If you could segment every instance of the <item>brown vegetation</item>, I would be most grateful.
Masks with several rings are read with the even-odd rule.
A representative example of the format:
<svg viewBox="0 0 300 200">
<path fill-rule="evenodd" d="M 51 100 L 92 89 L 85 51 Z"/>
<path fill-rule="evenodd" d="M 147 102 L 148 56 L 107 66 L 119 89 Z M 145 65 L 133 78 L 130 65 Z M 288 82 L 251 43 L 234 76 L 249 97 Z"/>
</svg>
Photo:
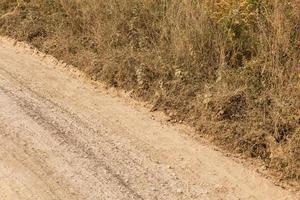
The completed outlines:
<svg viewBox="0 0 300 200">
<path fill-rule="evenodd" d="M 280 172 L 284 178 L 300 181 L 300 91 L 299 87 L 300 19 L 300 2 L 296 0 L 210 0 L 198 1 L 176 0 L 25 0 L 16 8 L 17 3 L 10 0 L 1 0 L 0 5 L 0 15 L 14 11 L 14 15 L 4 15 L 0 20 L 0 33 L 14 37 L 31 43 L 40 49 L 76 66 L 90 74 L 93 79 L 104 81 L 109 85 L 131 91 L 133 96 L 153 103 L 155 109 L 163 110 L 169 113 L 177 120 L 183 120 L 195 126 L 201 134 L 207 134 L 213 137 L 216 142 L 229 149 L 262 159 L 266 165 Z"/>
</svg>

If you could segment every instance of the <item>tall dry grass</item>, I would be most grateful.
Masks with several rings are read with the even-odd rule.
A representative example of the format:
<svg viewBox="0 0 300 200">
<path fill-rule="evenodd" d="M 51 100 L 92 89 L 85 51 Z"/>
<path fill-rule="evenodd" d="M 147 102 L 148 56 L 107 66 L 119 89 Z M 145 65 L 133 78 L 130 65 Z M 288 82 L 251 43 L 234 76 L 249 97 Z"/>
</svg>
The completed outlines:
<svg viewBox="0 0 300 200">
<path fill-rule="evenodd" d="M 69 62 L 87 72 L 95 79 L 103 81 L 112 86 L 131 91 L 133 96 L 153 103 L 153 110 L 159 109 L 167 112 L 176 120 L 183 120 L 197 127 L 200 132 L 211 136 L 218 143 L 230 149 L 264 160 L 267 166 L 278 170 L 283 177 L 300 181 L 300 93 L 299 89 L 300 17 L 299 0 L 207 0 L 201 1 L 173 0 L 28 0 L 22 2 L 17 16 L 5 18 L 0 21 L 1 32 L 32 43 L 41 49 Z M 1 11 L 6 11 L 13 7 L 12 1 L 4 0 L 0 5 Z"/>
</svg>

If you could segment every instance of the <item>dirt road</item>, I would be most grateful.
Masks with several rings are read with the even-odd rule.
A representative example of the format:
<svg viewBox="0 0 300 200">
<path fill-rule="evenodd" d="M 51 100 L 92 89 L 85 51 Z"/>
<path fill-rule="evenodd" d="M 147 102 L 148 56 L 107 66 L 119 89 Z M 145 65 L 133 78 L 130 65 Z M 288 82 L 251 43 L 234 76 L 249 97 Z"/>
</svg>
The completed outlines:
<svg viewBox="0 0 300 200">
<path fill-rule="evenodd" d="M 51 58 L 38 55 L 28 48 L 13 45 L 12 41 L 1 39 L 0 44 L 0 200 L 69 200 L 78 199 L 82 200 L 121 199 L 150 199 L 173 200 L 177 199 L 224 200 L 296 200 L 299 196 L 291 192 L 281 189 L 251 170 L 216 151 L 209 145 L 194 141 L 183 134 L 187 130 L 177 127 L 168 125 L 154 118 L 144 109 L 133 105 L 118 97 L 113 97 L 89 82 L 77 77 L 67 69 L 55 64 Z"/>
</svg>

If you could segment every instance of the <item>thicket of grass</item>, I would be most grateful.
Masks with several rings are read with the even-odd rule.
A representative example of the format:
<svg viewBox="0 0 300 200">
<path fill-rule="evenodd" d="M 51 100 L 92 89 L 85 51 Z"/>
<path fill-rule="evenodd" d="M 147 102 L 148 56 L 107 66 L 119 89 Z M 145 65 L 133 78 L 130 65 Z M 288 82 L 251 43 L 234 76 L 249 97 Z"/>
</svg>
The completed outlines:
<svg viewBox="0 0 300 200">
<path fill-rule="evenodd" d="M 299 86 L 300 38 L 300 0 L 206 0 L 200 1 L 190 0 L 23 0 L 16 10 L 16 3 L 11 0 L 2 0 L 0 4 L 0 13 L 13 12 L 0 19 L 0 33 L 30 42 L 42 50 L 68 62 L 87 72 L 95 79 L 103 81 L 112 86 L 131 91 L 133 96 L 153 103 L 155 109 L 164 110 L 178 120 L 183 120 L 195 126 L 200 133 L 212 136 L 216 142 L 228 148 L 265 161 L 266 165 L 280 172 L 282 177 L 300 181 L 300 90 Z"/>
</svg>

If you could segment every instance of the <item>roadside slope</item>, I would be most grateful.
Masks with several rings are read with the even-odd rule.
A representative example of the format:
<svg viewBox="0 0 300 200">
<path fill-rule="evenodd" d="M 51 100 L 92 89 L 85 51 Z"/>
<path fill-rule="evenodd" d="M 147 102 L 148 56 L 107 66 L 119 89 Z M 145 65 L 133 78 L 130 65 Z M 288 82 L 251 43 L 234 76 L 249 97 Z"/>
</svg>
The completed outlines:
<svg viewBox="0 0 300 200">
<path fill-rule="evenodd" d="M 147 199 L 226 199 L 230 200 L 237 199 L 264 199 L 293 200 L 298 198 L 297 194 L 281 189 L 259 175 L 218 152 L 208 145 L 196 142 L 179 133 L 185 130 L 170 126 L 152 118 L 151 114 L 141 108 L 138 109 L 126 103 L 122 99 L 108 95 L 96 88 L 91 84 L 75 78 L 71 73 L 55 64 L 48 58 L 32 54 L 31 50 L 13 46 L 13 42 L 1 39 L 0 44 L 0 191 L 0 199 L 31 199 Z"/>
<path fill-rule="evenodd" d="M 212 138 L 215 144 L 231 152 L 238 152 L 249 158 L 256 158 L 264 163 L 265 168 L 276 170 L 277 178 L 286 181 L 300 183 L 300 94 L 299 90 L 300 42 L 300 5 L 299 0 L 279 1 L 222 0 L 218 1 L 205 0 L 201 1 L 184 1 L 179 0 L 167 1 L 145 0 L 136 1 L 100 0 L 54 0 L 50 1 L 40 0 L 20 0 L 18 6 L 15 0 L 2 0 L 0 4 L 0 35 L 7 36 L 32 45 L 41 51 L 76 67 L 89 75 L 93 80 L 97 80 L 109 86 L 127 91 L 135 99 L 145 102 L 150 102 L 154 110 L 164 111 L 174 121 L 182 121 L 197 129 L 198 135 Z M 233 9 L 243 11 L 232 14 Z"/>
</svg>

